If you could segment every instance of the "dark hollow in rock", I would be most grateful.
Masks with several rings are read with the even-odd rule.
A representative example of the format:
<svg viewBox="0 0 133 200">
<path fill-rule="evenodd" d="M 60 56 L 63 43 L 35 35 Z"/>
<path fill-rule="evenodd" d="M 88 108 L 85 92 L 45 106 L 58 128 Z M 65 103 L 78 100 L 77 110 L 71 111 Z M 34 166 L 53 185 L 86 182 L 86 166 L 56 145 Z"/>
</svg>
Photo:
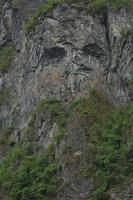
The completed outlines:
<svg viewBox="0 0 133 200">
<path fill-rule="evenodd" d="M 57 59 L 55 58 L 61 59 L 65 56 L 66 52 L 64 48 L 58 47 L 54 47 L 49 49 L 44 49 L 45 54 L 44 52 L 46 58 L 51 59 Z"/>
<path fill-rule="evenodd" d="M 83 51 L 84 55 L 85 54 L 91 55 L 95 57 L 99 58 L 101 58 L 99 57 L 103 55 L 103 51 L 99 46 L 98 47 L 96 43 L 91 43 L 89 44 L 84 46 Z"/>
</svg>

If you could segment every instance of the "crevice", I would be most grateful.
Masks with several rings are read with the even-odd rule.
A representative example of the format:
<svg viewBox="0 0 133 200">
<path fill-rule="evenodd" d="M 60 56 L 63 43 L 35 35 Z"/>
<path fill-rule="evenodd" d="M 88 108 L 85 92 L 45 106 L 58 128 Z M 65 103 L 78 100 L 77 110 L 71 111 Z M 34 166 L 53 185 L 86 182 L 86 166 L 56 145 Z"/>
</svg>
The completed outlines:
<svg viewBox="0 0 133 200">
<path fill-rule="evenodd" d="M 105 35 L 108 47 L 109 57 L 109 61 L 108 65 L 104 70 L 104 74 L 106 78 L 106 82 L 108 90 L 111 95 L 110 96 L 110 100 L 111 100 L 113 104 L 117 104 L 115 96 L 112 91 L 112 88 L 110 82 L 108 80 L 108 75 L 109 75 L 112 63 L 111 54 L 111 47 L 110 40 L 109 25 L 109 20 L 108 11 L 107 9 L 105 13 L 104 11 L 103 18 L 103 23 L 105 27 L 105 32 L 106 30 Z M 117 38 L 114 38 L 114 43 L 116 39 Z"/>
<path fill-rule="evenodd" d="M 103 23 L 105 27 L 106 31 L 105 33 L 106 39 L 108 45 L 109 55 L 109 64 L 107 68 L 104 70 L 107 71 L 110 69 L 111 65 L 111 49 L 110 42 L 109 29 L 108 13 L 108 11 L 106 11 L 105 13 L 104 11 L 103 18 Z"/>
</svg>

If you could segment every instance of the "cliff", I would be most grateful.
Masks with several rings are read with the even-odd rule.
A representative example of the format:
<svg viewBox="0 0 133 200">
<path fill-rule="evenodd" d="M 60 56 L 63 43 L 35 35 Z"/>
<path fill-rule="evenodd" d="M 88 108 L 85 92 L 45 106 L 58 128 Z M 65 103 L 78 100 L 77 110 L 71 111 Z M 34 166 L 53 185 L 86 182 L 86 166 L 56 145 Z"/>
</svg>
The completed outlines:
<svg viewBox="0 0 133 200">
<path fill-rule="evenodd" d="M 133 146 L 132 138 L 133 134 L 133 109 L 132 105 L 133 95 L 133 60 L 132 56 L 133 50 L 132 20 L 133 14 L 131 1 L 130 7 L 125 5 L 115 9 L 110 3 L 106 8 L 93 12 L 88 11 L 87 6 L 84 2 L 58 2 L 56 6 L 54 3 L 45 3 L 41 0 L 37 1 L 33 0 L 28 2 L 24 0 L 18 1 L 0 0 L 0 7 L 0 118 L 0 148 L 1 152 L 0 183 L 0 198 L 3 200 L 34 200 L 108 200 L 131 200 L 133 197 L 132 166 Z M 42 5 L 39 12 L 38 9 L 41 3 Z M 15 186 L 11 190 L 11 185 Z M 16 169 L 16 175 L 13 173 Z"/>
</svg>

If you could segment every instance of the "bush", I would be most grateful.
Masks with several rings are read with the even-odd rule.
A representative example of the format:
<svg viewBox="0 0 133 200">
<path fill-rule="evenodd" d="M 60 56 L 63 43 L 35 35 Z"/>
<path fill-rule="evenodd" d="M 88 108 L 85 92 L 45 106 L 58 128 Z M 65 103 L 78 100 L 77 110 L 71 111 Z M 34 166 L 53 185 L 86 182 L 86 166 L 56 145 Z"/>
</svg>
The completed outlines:
<svg viewBox="0 0 133 200">
<path fill-rule="evenodd" d="M 50 110 L 59 127 L 59 131 L 53 139 L 52 143 L 49 145 L 47 150 L 39 152 L 35 154 L 33 149 L 36 147 L 27 147 L 24 145 L 19 144 L 11 149 L 0 163 L 0 186 L 2 190 L 6 192 L 8 197 L 7 200 L 13 199 L 14 200 L 37 200 L 52 199 L 61 183 L 59 178 L 56 175 L 60 169 L 57 163 L 54 162 L 54 158 L 55 148 L 63 138 L 67 130 L 67 118 L 69 118 L 69 122 L 71 122 L 72 117 L 80 117 L 80 121 L 81 129 L 84 130 L 86 141 L 88 144 L 85 153 L 86 160 L 85 161 L 86 167 L 84 174 L 87 177 L 93 177 L 95 189 L 89 193 L 87 200 L 109 200 L 108 191 L 113 188 L 119 186 L 119 184 L 124 184 L 129 181 L 132 176 L 133 170 L 132 154 L 133 140 L 133 104 L 117 108 L 111 105 L 102 94 L 94 90 L 93 90 L 88 98 L 81 98 L 72 103 L 69 111 L 70 115 L 66 115 L 60 101 L 52 98 L 47 98 L 40 103 L 36 111 L 31 124 L 33 127 L 36 120 L 37 120 L 38 114 L 46 109 Z"/>
<path fill-rule="evenodd" d="M 88 120 L 88 128 L 83 125 L 85 127 L 85 131 L 88 131 L 89 142 L 89 146 L 88 156 L 92 158 L 89 160 L 89 164 L 92 168 L 88 168 L 88 173 L 94 176 L 97 184 L 96 188 L 93 193 L 92 191 L 88 198 L 93 200 L 108 199 L 108 188 L 112 187 L 129 179 L 132 173 L 133 166 L 131 157 L 129 156 L 129 152 L 131 152 L 133 141 L 132 135 L 133 129 L 132 122 L 133 124 L 133 104 L 121 108 L 115 109 L 117 108 L 111 108 L 111 105 L 107 103 L 101 95 L 94 91 L 86 102 L 81 107 L 79 112 L 85 113 Z"/>
<path fill-rule="evenodd" d="M 51 196 L 52 197 L 56 192 L 57 188 L 59 184 L 59 180 L 56 177 L 56 173 L 59 169 L 58 165 L 54 163 L 50 163 L 48 159 L 44 154 L 34 155 L 29 152 L 28 151 L 25 146 L 18 146 L 20 147 L 15 147 L 11 150 L 10 150 L 6 156 L 2 161 L 0 164 L 0 186 L 2 190 L 9 194 L 7 200 L 9 199 L 18 200 L 18 199 L 23 200 L 23 199 L 28 200 L 42 200 L 46 199 Z"/>
</svg>

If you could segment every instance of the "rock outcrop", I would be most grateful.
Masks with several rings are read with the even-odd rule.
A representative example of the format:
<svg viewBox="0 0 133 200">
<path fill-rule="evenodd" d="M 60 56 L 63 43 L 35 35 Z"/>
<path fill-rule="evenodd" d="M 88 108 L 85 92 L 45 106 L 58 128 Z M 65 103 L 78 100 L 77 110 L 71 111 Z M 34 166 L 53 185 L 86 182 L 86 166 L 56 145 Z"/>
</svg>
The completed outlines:
<svg viewBox="0 0 133 200">
<path fill-rule="evenodd" d="M 123 38 L 122 33 L 122 29 L 126 27 L 131 27 L 130 22 L 132 18 L 132 11 L 125 8 L 118 11 L 113 11 L 110 7 L 106 14 L 91 16 L 87 14 L 85 10 L 78 10 L 75 5 L 69 6 L 65 4 L 57 7 L 45 16 L 40 17 L 37 24 L 29 34 L 25 34 L 22 29 L 23 17 L 19 9 L 12 9 L 8 1 L 2 6 L 1 19 L 1 33 L 0 42 L 2 46 L 12 41 L 16 46 L 16 54 L 15 59 L 7 74 L 1 72 L 1 83 L 10 88 L 13 97 L 9 97 L 10 101 L 6 106 L 8 111 L 10 108 L 10 120 L 15 119 L 14 112 L 18 113 L 17 117 L 22 127 L 37 103 L 42 98 L 46 96 L 55 96 L 60 99 L 68 102 L 77 97 L 88 94 L 90 89 L 95 87 L 103 91 L 107 95 L 109 100 L 115 104 L 124 103 L 132 100 L 132 87 L 128 85 L 128 81 L 132 78 L 132 37 L 127 38 Z M 8 118 L 7 114 L 2 112 L 3 117 Z"/>
</svg>

